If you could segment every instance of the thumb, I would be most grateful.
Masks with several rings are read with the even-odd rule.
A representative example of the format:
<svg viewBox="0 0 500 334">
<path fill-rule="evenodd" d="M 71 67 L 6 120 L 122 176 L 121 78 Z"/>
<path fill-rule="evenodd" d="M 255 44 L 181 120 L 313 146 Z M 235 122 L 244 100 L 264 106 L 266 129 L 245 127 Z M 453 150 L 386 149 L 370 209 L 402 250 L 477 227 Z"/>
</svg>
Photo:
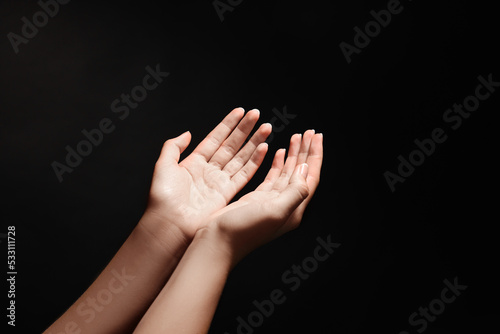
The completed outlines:
<svg viewBox="0 0 500 334">
<path fill-rule="evenodd" d="M 167 163 L 178 163 L 181 155 L 183 151 L 187 148 L 191 140 L 191 135 L 189 131 L 187 131 L 177 137 L 167 140 L 164 144 L 160 155 L 159 160 L 163 161 Z"/>
</svg>

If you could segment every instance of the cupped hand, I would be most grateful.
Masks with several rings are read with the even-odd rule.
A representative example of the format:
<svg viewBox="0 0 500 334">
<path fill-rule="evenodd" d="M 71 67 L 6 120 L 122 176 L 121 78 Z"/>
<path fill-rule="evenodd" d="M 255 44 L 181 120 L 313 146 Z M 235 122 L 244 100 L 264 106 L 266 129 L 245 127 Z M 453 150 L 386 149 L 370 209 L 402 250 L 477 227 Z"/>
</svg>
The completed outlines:
<svg viewBox="0 0 500 334">
<path fill-rule="evenodd" d="M 155 227 L 147 227 L 156 234 L 163 232 L 162 227 L 176 226 L 186 239 L 192 239 L 196 231 L 208 223 L 208 217 L 226 206 L 229 202 L 247 183 L 255 173 L 261 164 L 267 151 L 267 144 L 264 142 L 271 132 L 271 125 L 267 123 L 260 126 L 247 143 L 243 145 L 259 118 L 259 111 L 254 109 L 245 113 L 242 108 L 235 108 L 223 120 L 193 151 L 189 156 L 179 162 L 180 156 L 188 146 L 191 140 L 191 134 L 186 132 L 175 138 L 166 141 L 155 167 L 146 214 L 155 217 L 154 221 Z"/>
<path fill-rule="evenodd" d="M 305 210 L 319 183 L 323 154 L 323 139 L 322 134 L 315 134 L 313 130 L 307 130 L 303 137 L 299 134 L 292 136 L 288 156 L 285 163 L 285 150 L 281 149 L 276 152 L 271 168 L 263 183 L 259 185 L 255 191 L 249 193 L 212 215 L 210 223 L 200 232 L 210 236 L 215 234 L 218 244 L 230 253 L 231 260 L 234 264 L 254 249 L 299 226 Z"/>
</svg>

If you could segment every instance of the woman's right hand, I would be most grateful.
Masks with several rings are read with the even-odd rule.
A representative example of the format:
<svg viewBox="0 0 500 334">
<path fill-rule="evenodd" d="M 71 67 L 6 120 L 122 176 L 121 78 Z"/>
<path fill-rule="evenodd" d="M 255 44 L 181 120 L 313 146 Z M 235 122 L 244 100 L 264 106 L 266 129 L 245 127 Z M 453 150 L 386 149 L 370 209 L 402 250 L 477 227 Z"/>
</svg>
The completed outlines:
<svg viewBox="0 0 500 334">
<path fill-rule="evenodd" d="M 277 151 L 271 168 L 264 182 L 254 191 L 247 194 L 214 214 L 210 222 L 200 232 L 200 238 L 214 238 L 214 247 L 220 247 L 230 258 L 233 266 L 251 251 L 284 233 L 298 227 L 302 218 L 304 211 L 319 183 L 323 152 L 322 143 L 323 139 L 322 134 L 314 134 L 314 130 L 305 131 L 303 138 L 299 135 L 292 136 L 290 144 L 289 154 L 285 163 L 284 159 L 285 151 L 281 149 Z"/>
</svg>

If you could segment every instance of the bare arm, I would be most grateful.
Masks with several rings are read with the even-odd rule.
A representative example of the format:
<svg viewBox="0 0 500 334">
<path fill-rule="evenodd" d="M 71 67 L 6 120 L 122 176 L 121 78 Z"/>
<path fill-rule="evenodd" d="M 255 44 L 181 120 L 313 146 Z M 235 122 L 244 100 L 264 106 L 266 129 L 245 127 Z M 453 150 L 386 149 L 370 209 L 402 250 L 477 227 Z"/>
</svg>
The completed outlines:
<svg viewBox="0 0 500 334">
<path fill-rule="evenodd" d="M 212 221 L 196 233 L 195 237 L 172 276 L 140 322 L 134 333 L 140 334 L 153 333 L 177 333 L 195 334 L 207 333 L 230 269 L 247 254 L 264 243 L 298 226 L 305 208 L 318 184 L 322 158 L 322 136 L 307 132 L 301 142 L 299 136 L 292 137 L 289 158 L 283 164 L 284 150 L 277 151 L 271 170 L 266 179 L 257 189 L 221 210 L 212 216 Z"/>
<path fill-rule="evenodd" d="M 179 231 L 172 228 L 168 251 L 163 245 L 159 245 L 142 227 L 146 220 L 155 218 L 145 215 L 140 223 L 134 230 L 107 266 L 92 285 L 87 290 L 57 321 L 45 331 L 46 334 L 71 333 L 122 333 L 131 332 L 170 276 L 188 245 Z"/>
<path fill-rule="evenodd" d="M 208 236 L 201 234 L 195 237 L 172 276 L 158 296 L 155 301 L 142 320 L 134 333 L 203 333 L 207 332 L 231 267 L 231 259 L 221 249 L 212 246 L 215 241 Z"/>
<path fill-rule="evenodd" d="M 72 333 L 123 333 L 132 331 L 167 281 L 193 238 L 197 230 L 205 226 L 210 216 L 225 206 L 240 189 L 248 182 L 260 165 L 267 150 L 267 145 L 263 143 L 272 130 L 270 124 L 262 124 L 247 143 L 243 145 L 259 118 L 259 113 L 256 109 L 245 114 L 243 108 L 236 108 L 194 149 L 193 153 L 180 162 L 180 156 L 190 143 L 191 136 L 188 131 L 175 138 L 166 141 L 155 167 L 148 206 L 140 222 L 112 260 L 86 292 L 51 326 L 46 330 L 45 334 Z"/>
</svg>

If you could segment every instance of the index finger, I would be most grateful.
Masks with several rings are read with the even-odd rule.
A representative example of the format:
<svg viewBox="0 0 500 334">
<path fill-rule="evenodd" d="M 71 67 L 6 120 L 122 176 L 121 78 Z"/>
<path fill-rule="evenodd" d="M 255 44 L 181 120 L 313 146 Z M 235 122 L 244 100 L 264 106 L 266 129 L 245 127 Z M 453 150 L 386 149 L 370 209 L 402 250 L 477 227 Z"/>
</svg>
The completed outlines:
<svg viewBox="0 0 500 334">
<path fill-rule="evenodd" d="M 203 157 L 208 162 L 222 144 L 226 138 L 230 135 L 235 128 L 243 117 L 245 113 L 243 108 L 239 107 L 234 109 L 206 136 L 194 150 L 192 154 L 197 154 Z"/>
</svg>

